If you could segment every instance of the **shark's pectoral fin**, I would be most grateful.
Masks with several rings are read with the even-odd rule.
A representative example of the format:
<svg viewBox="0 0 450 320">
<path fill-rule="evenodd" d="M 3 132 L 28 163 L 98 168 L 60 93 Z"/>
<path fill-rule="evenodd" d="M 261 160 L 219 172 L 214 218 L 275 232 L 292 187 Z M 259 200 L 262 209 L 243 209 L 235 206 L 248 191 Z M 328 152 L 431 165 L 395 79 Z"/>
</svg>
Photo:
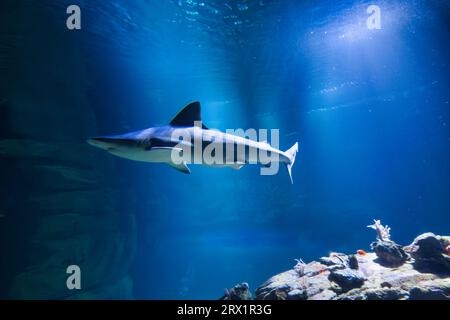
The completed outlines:
<svg viewBox="0 0 450 320">
<path fill-rule="evenodd" d="M 153 157 L 156 161 L 154 162 L 162 162 L 176 169 L 177 170 L 186 174 L 190 174 L 190 171 L 185 161 L 182 161 L 183 151 L 181 148 L 173 147 L 154 147 L 149 150 L 153 155 Z"/>
<path fill-rule="evenodd" d="M 187 162 L 183 162 L 180 164 L 176 164 L 173 162 L 168 162 L 167 164 L 177 170 L 185 174 L 189 174 L 191 173 L 189 168 L 186 163 Z"/>
</svg>

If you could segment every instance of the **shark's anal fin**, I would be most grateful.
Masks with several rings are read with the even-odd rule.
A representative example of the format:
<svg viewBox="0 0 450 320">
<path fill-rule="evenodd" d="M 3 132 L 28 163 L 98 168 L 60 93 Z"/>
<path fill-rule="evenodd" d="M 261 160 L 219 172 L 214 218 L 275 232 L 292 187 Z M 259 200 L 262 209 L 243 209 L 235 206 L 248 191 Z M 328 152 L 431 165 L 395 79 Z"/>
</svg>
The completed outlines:
<svg viewBox="0 0 450 320">
<path fill-rule="evenodd" d="M 236 163 L 228 165 L 229 167 L 234 169 L 236 170 L 240 170 L 245 164 L 246 163 Z"/>
<path fill-rule="evenodd" d="M 182 162 L 181 164 L 176 164 L 173 162 L 167 162 L 167 166 L 168 165 L 177 170 L 185 174 L 190 174 L 191 172 L 188 166 L 187 166 L 186 162 Z"/>
</svg>

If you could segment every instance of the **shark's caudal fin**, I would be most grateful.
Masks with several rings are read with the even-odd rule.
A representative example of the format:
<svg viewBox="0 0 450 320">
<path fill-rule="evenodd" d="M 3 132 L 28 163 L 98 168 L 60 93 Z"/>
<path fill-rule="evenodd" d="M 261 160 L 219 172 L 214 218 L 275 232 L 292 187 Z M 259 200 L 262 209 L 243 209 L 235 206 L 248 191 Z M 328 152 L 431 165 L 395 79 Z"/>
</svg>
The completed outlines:
<svg viewBox="0 0 450 320">
<path fill-rule="evenodd" d="M 194 122 L 201 122 L 201 109 L 200 104 L 197 100 L 187 105 L 180 111 L 177 114 L 171 121 L 169 124 L 174 127 L 189 127 L 194 126 Z M 205 125 L 201 124 L 203 129 L 209 129 Z"/>
<path fill-rule="evenodd" d="M 298 151 L 298 142 L 296 142 L 289 150 L 285 151 L 285 153 L 288 157 L 290 161 L 289 163 L 286 163 L 286 167 L 287 167 L 290 179 L 292 184 L 293 184 L 293 180 L 291 171 L 292 167 L 294 164 L 296 156 L 296 154 Z"/>
</svg>

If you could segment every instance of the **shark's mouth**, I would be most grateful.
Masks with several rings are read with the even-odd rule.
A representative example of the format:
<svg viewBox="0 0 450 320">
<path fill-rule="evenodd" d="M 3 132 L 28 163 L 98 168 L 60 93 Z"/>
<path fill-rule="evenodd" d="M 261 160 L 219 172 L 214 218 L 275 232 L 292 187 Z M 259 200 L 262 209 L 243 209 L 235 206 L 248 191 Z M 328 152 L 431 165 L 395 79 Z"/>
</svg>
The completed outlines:
<svg viewBox="0 0 450 320">
<path fill-rule="evenodd" d="M 102 149 L 106 151 L 115 151 L 117 150 L 117 146 L 113 144 L 125 144 L 130 142 L 130 140 L 124 139 L 119 139 L 108 137 L 96 137 L 88 139 L 88 143 L 94 146 Z"/>
</svg>

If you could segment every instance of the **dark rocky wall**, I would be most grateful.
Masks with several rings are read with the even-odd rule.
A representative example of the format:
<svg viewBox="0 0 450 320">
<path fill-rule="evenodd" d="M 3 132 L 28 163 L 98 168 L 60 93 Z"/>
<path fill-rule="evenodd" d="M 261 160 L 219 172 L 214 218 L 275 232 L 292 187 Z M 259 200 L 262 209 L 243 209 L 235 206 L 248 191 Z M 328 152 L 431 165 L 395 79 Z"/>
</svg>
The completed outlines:
<svg viewBox="0 0 450 320">
<path fill-rule="evenodd" d="M 133 259 L 135 240 L 135 228 L 133 215 L 118 210 L 115 201 L 117 194 L 114 178 L 109 176 L 114 164 L 110 158 L 96 151 L 85 143 L 86 137 L 96 131 L 96 112 L 89 99 L 89 77 L 80 40 L 80 34 L 69 33 L 65 27 L 65 7 L 58 2 L 36 1 L 2 1 L 0 5 L 0 149 L 0 216 L 1 252 L 0 298 L 132 298 L 132 281 L 127 272 Z M 72 264 L 80 265 L 82 275 L 82 291 L 71 291 L 66 288 L 66 267 Z M 54 17 L 56 11 L 62 16 Z"/>
</svg>

